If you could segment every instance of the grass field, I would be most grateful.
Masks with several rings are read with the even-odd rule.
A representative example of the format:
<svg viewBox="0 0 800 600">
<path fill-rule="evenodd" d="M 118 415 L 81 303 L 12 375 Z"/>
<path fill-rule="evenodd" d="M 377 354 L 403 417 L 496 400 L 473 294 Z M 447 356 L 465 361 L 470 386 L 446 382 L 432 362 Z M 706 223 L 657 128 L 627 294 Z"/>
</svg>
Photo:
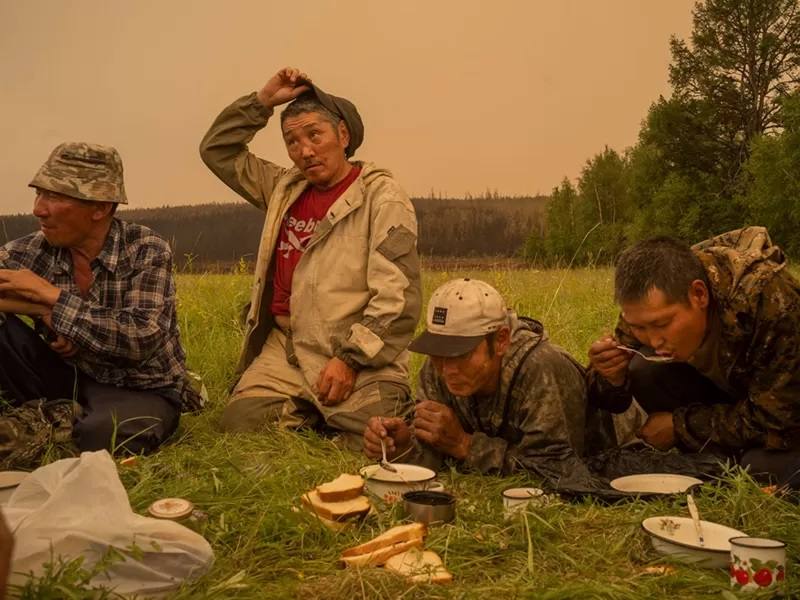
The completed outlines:
<svg viewBox="0 0 800 600">
<path fill-rule="evenodd" d="M 224 435 L 216 426 L 232 377 L 241 339 L 238 314 L 249 293 L 249 275 L 181 275 L 179 281 L 181 328 L 191 368 L 203 374 L 213 402 L 203 414 L 184 418 L 175 442 L 120 473 L 135 510 L 143 512 L 154 499 L 169 496 L 187 497 L 209 515 L 207 521 L 193 526 L 213 545 L 217 561 L 208 575 L 175 593 L 171 598 L 322 598 L 328 600 L 359 598 L 610 598 L 731 598 L 727 571 L 703 569 L 671 563 L 654 552 L 639 525 L 644 517 L 669 514 L 686 515 L 685 498 L 678 497 L 649 501 L 637 500 L 609 506 L 589 501 L 553 504 L 533 510 L 510 522 L 503 521 L 500 491 L 510 485 L 528 483 L 524 476 L 506 479 L 447 471 L 439 477 L 459 498 L 457 519 L 451 524 L 432 528 L 427 544 L 444 558 L 456 581 L 447 587 L 412 585 L 380 570 L 337 570 L 336 560 L 341 550 L 373 536 L 397 521 L 396 510 L 384 510 L 351 529 L 335 534 L 298 509 L 300 495 L 315 485 L 367 463 L 365 458 L 340 451 L 331 441 L 313 435 L 272 431 L 249 435 Z M 425 298 L 440 283 L 455 276 L 471 276 L 485 280 L 497 287 L 519 313 L 541 318 L 553 340 L 584 361 L 589 343 L 604 330 L 613 326 L 616 312 L 611 301 L 611 270 L 605 269 L 563 271 L 441 271 L 424 273 Z M 722 481 L 705 485 L 696 497 L 702 517 L 754 534 L 787 540 L 790 559 L 796 559 L 800 541 L 800 510 L 793 504 L 764 494 L 745 474 L 736 471 Z M 800 595 L 800 585 L 789 567 L 789 597 Z M 654 565 L 672 565 L 662 570 L 647 569 Z"/>
</svg>

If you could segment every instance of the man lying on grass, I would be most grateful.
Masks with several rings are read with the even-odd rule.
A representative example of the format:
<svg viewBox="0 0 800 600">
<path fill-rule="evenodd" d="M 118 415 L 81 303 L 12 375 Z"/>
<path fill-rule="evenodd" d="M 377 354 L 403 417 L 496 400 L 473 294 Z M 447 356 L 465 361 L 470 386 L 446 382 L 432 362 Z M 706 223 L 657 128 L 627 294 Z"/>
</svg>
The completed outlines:
<svg viewBox="0 0 800 600">
<path fill-rule="evenodd" d="M 121 158 L 114 148 L 83 143 L 61 143 L 29 184 L 35 190 L 34 213 L 41 230 L 0 247 L 0 304 L 6 313 L 0 315 L 0 395 L 11 408 L 0 419 L 0 466 L 34 466 L 53 435 L 62 442 L 73 437 L 80 451 L 122 448 L 135 453 L 153 451 L 177 428 L 182 403 L 196 408 L 198 396 L 185 381 L 184 351 L 180 345 L 170 245 L 146 227 L 115 219 L 117 205 L 127 203 Z M 35 317 L 36 330 L 29 327 L 14 312 Z"/>
<path fill-rule="evenodd" d="M 583 368 L 562 349 L 549 342 L 539 322 L 517 316 L 507 309 L 499 292 L 485 282 L 469 279 L 457 279 L 442 285 L 432 294 L 427 311 L 427 330 L 412 342 L 410 349 L 429 356 L 420 373 L 415 414 L 411 425 L 401 418 L 387 416 L 371 418 L 364 434 L 364 450 L 369 457 L 380 458 L 383 439 L 390 459 L 423 464 L 436 468 L 442 457 L 452 457 L 468 470 L 505 475 L 518 470 L 528 470 L 555 485 L 565 476 L 586 481 L 592 479 L 580 459 L 586 449 L 586 388 Z"/>
<path fill-rule="evenodd" d="M 717 451 L 739 459 L 755 473 L 769 474 L 786 484 L 800 464 L 800 285 L 787 271 L 785 258 L 763 227 L 748 227 L 715 237 L 691 247 L 670 238 L 657 238 L 638 243 L 620 256 L 615 272 L 615 297 L 622 310 L 614 336 L 603 337 L 590 346 L 590 401 L 614 412 L 626 409 L 634 397 L 650 415 L 639 433 L 643 440 L 660 449 L 676 447 L 689 452 Z M 617 346 L 624 345 L 672 360 L 651 362 Z"/>
<path fill-rule="evenodd" d="M 363 140 L 364 126 L 352 102 L 323 92 L 296 69 L 284 68 L 272 77 L 263 88 L 234 102 L 219 115 L 201 143 L 201 156 L 208 167 L 227 185 L 266 214 L 239 369 L 241 375 L 221 420 L 228 431 L 253 431 L 274 420 L 289 428 L 322 427 L 341 433 L 346 444 L 359 451 L 366 420 L 374 414 L 403 415 L 410 409 L 407 348 L 419 316 L 421 301 L 416 217 L 410 200 L 389 172 L 369 162 L 349 160 Z M 276 106 L 290 102 L 280 116 L 282 136 L 294 168 L 284 168 L 249 153 L 247 144 L 267 123 Z"/>
</svg>

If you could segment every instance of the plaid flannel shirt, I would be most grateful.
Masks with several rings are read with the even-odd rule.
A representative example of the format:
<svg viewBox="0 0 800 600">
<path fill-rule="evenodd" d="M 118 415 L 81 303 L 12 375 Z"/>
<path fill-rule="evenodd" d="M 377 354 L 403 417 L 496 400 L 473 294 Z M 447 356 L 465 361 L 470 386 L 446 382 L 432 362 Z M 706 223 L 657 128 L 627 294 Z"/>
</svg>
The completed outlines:
<svg viewBox="0 0 800 600">
<path fill-rule="evenodd" d="M 98 382 L 136 389 L 159 389 L 177 402 L 192 392 L 185 383 L 185 354 L 180 343 L 176 307 L 176 290 L 172 272 L 172 257 L 168 242 L 146 227 L 114 219 L 102 250 L 91 263 L 93 282 L 86 298 L 82 297 L 74 280 L 71 256 L 68 250 L 51 246 L 40 231 L 12 241 L 0 248 L 0 268 L 29 269 L 62 290 L 52 312 L 52 328 L 78 346 L 78 352 L 67 361 Z"/>
</svg>

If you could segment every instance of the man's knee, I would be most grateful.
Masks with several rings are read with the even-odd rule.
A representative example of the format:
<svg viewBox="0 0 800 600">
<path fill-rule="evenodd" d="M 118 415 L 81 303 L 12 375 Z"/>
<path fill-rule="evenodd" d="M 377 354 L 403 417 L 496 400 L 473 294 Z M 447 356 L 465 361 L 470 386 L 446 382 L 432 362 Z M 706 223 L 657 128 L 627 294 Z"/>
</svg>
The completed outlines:
<svg viewBox="0 0 800 600">
<path fill-rule="evenodd" d="M 225 406 L 221 420 L 221 425 L 224 431 L 232 433 L 258 431 L 268 424 L 277 422 L 281 414 L 286 398 L 278 397 L 243 397 L 234 399 Z"/>
<path fill-rule="evenodd" d="M 408 388 L 399 384 L 388 382 L 378 382 L 356 391 L 353 395 L 334 412 L 326 417 L 327 425 L 346 434 L 351 434 L 357 442 L 360 449 L 360 439 L 366 427 L 367 422 L 372 416 L 397 417 L 404 418 L 410 414 L 413 408 Z"/>
<path fill-rule="evenodd" d="M 73 435 L 77 446 L 81 452 L 88 451 L 107 450 L 114 454 L 121 450 L 135 454 L 152 452 L 160 446 L 174 431 L 177 427 L 178 416 L 176 413 L 174 422 L 166 422 L 160 417 L 143 415 L 120 420 L 115 412 L 93 411 L 75 423 Z"/>
</svg>

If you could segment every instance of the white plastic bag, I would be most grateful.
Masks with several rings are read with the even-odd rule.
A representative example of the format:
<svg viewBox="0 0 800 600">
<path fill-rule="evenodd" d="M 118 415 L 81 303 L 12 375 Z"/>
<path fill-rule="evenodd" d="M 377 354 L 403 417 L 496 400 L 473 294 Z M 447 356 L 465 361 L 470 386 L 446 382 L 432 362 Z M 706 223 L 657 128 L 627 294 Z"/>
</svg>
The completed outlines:
<svg viewBox="0 0 800 600">
<path fill-rule="evenodd" d="M 126 558 L 113 562 L 105 574 L 95 576 L 91 585 L 107 587 L 123 595 L 157 593 L 175 588 L 185 580 L 197 578 L 209 569 L 214 560 L 212 548 L 202 536 L 175 522 L 141 516 L 132 511 L 127 494 L 118 476 L 116 465 L 107 451 L 84 452 L 80 457 L 61 460 L 37 469 L 20 484 L 3 510 L 15 539 L 12 567 L 12 583 L 22 583 L 26 577 L 18 573 L 42 574 L 44 564 L 59 556 L 68 561 L 84 555 L 84 566 L 92 566 L 105 555 L 110 547 L 122 552 Z M 133 554 L 129 551 L 134 545 L 137 550 Z"/>
</svg>

